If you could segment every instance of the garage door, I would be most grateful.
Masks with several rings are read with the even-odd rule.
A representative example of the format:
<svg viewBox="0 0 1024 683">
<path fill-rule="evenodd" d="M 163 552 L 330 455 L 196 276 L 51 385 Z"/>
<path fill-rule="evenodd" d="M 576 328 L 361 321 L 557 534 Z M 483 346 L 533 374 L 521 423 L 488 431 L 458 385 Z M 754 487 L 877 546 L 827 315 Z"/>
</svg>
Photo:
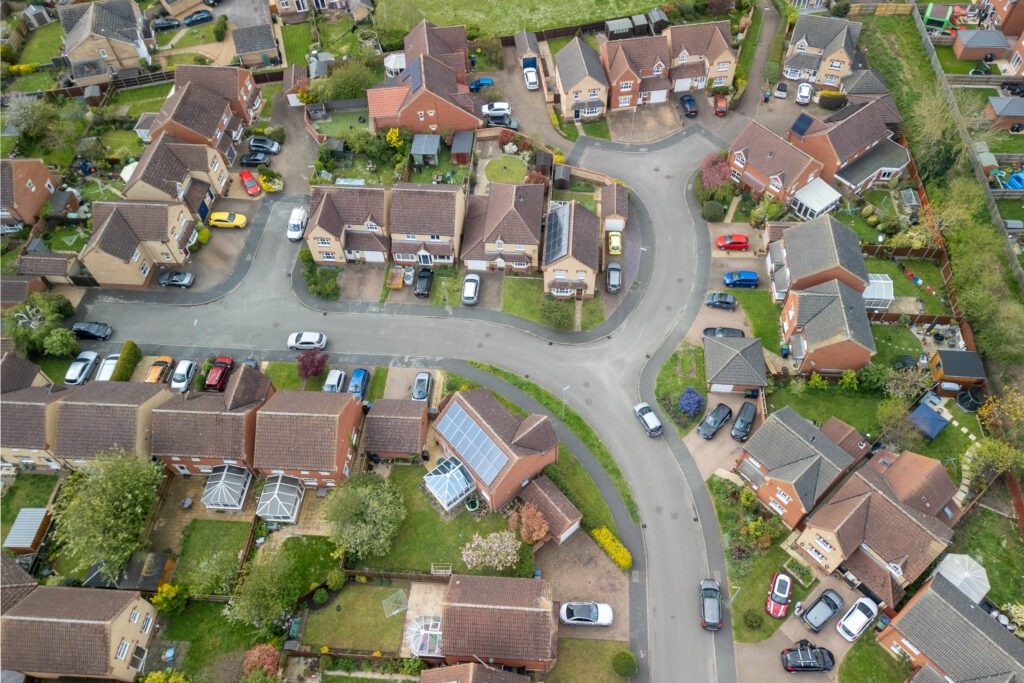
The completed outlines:
<svg viewBox="0 0 1024 683">
<path fill-rule="evenodd" d="M 717 393 L 731 393 L 734 389 L 734 385 L 716 384 L 711 384 L 710 391 Z"/>
<path fill-rule="evenodd" d="M 467 269 L 471 271 L 486 271 L 488 267 L 488 262 L 483 260 L 467 260 L 466 263 Z"/>
<path fill-rule="evenodd" d="M 690 78 L 682 78 L 676 80 L 674 90 L 676 92 L 691 91 L 692 79 Z"/>
<path fill-rule="evenodd" d="M 650 103 L 662 103 L 667 101 L 667 96 L 668 92 L 666 89 L 661 91 L 652 91 L 650 95 Z"/>
<path fill-rule="evenodd" d="M 376 251 L 367 251 L 362 253 L 366 262 L 371 263 L 382 263 L 386 261 L 384 252 Z"/>
</svg>

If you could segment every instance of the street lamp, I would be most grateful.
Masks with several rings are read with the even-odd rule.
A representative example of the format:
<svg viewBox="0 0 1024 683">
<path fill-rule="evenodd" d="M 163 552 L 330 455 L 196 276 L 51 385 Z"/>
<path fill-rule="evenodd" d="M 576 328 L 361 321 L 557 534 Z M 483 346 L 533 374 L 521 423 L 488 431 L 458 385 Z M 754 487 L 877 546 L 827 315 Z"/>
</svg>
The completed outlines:
<svg viewBox="0 0 1024 683">
<path fill-rule="evenodd" d="M 566 385 L 562 390 L 561 396 L 562 400 L 562 422 L 565 418 L 565 398 L 566 392 L 570 389 L 570 385 Z"/>
</svg>

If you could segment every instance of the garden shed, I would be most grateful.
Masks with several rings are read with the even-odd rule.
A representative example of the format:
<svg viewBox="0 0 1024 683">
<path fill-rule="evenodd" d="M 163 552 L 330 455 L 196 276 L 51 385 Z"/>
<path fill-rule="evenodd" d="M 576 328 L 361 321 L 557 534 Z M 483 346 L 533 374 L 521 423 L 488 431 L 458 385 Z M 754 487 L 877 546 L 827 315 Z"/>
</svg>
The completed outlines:
<svg viewBox="0 0 1024 683">
<path fill-rule="evenodd" d="M 628 18 L 619 18 L 605 21 L 605 30 L 609 40 L 618 40 L 633 37 L 633 22 Z"/>
<path fill-rule="evenodd" d="M 670 25 L 667 15 L 661 7 L 655 7 L 647 12 L 648 21 L 654 35 L 659 34 Z"/>
<path fill-rule="evenodd" d="M 253 478 L 252 473 L 246 468 L 236 465 L 216 465 L 207 481 L 202 497 L 202 502 L 208 509 L 219 510 L 241 510 Z"/>
<path fill-rule="evenodd" d="M 17 555 L 34 552 L 39 548 L 49 526 L 50 516 L 47 508 L 21 508 L 3 544 L 2 548 Z"/>
<path fill-rule="evenodd" d="M 412 141 L 411 152 L 414 163 L 421 166 L 437 166 L 441 146 L 440 135 L 434 134 L 415 134 Z"/>
<path fill-rule="evenodd" d="M 633 32 L 635 36 L 645 36 L 650 35 L 650 27 L 646 15 L 642 14 L 632 15 L 630 19 L 633 25 Z"/>
<path fill-rule="evenodd" d="M 462 165 L 470 165 L 472 158 L 472 153 L 474 141 L 474 132 L 470 130 L 460 131 L 455 133 L 452 141 L 451 150 L 452 158 L 455 163 Z"/>
<path fill-rule="evenodd" d="M 535 166 L 537 171 L 548 177 L 550 176 L 552 170 L 553 160 L 553 156 L 550 152 L 542 151 L 537 151 L 535 159 Z"/>
<path fill-rule="evenodd" d="M 554 183 L 554 189 L 563 190 L 568 190 L 571 184 L 571 171 L 569 167 L 564 165 L 558 165 L 554 167 L 554 173 L 553 177 Z"/>
<path fill-rule="evenodd" d="M 294 523 L 298 517 L 305 491 L 301 481 L 297 478 L 285 475 L 271 475 L 267 480 L 258 502 L 256 515 L 269 522 Z"/>
<path fill-rule="evenodd" d="M 521 68 L 537 68 L 540 55 L 539 44 L 536 35 L 532 31 L 522 30 L 514 35 L 514 41 L 517 57 Z"/>
<path fill-rule="evenodd" d="M 868 287 L 864 290 L 862 294 L 865 306 L 868 310 L 888 310 L 894 300 L 894 292 L 892 279 L 888 274 L 868 273 L 869 282 Z"/>
<path fill-rule="evenodd" d="M 902 212 L 906 215 L 916 214 L 920 208 L 920 201 L 916 191 L 908 188 L 901 191 L 900 194 L 900 205 Z"/>
</svg>

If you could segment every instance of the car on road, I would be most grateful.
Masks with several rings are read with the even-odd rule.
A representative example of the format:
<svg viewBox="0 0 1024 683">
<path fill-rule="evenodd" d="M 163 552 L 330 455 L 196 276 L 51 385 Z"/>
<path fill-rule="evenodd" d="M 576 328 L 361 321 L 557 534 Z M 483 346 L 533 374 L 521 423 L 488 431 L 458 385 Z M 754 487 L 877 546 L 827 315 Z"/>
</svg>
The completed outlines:
<svg viewBox="0 0 1024 683">
<path fill-rule="evenodd" d="M 110 354 L 101 361 L 98 367 L 96 374 L 95 381 L 110 381 L 113 375 L 115 367 L 120 358 L 120 354 Z"/>
<path fill-rule="evenodd" d="M 778 99 L 786 99 L 788 95 L 788 85 L 784 82 L 777 82 L 774 92 L 774 96 Z"/>
<path fill-rule="evenodd" d="M 204 385 L 205 391 L 212 391 L 223 392 L 226 386 L 229 375 L 234 366 L 233 358 L 226 356 L 221 356 L 216 358 L 207 374 Z"/>
<path fill-rule="evenodd" d="M 248 139 L 249 152 L 259 152 L 270 155 L 277 155 L 281 150 L 281 144 L 267 137 L 261 136 L 253 136 Z"/>
<path fill-rule="evenodd" d="M 486 127 L 501 127 L 516 131 L 519 129 L 519 124 L 518 120 L 506 115 L 502 116 L 491 116 L 485 117 Z"/>
<path fill-rule="evenodd" d="M 482 89 L 486 87 L 493 87 L 494 81 L 490 78 L 485 77 L 483 78 L 479 78 L 472 81 L 469 86 L 471 92 L 478 92 Z"/>
<path fill-rule="evenodd" d="M 174 364 L 173 357 L 164 355 L 166 356 L 158 356 L 149 369 L 146 380 L 147 383 L 163 383 L 167 382 L 172 370 Z"/>
<path fill-rule="evenodd" d="M 239 165 L 243 167 L 255 168 L 261 165 L 268 166 L 270 165 L 270 157 L 267 153 L 254 151 L 242 155 L 239 159 Z"/>
<path fill-rule="evenodd" d="M 370 382 L 370 373 L 365 369 L 360 368 L 353 371 L 351 379 L 346 390 L 349 393 L 354 395 L 358 400 L 362 400 Z"/>
<path fill-rule="evenodd" d="M 730 407 L 723 403 L 718 403 L 714 409 L 707 414 L 702 422 L 698 425 L 697 432 L 704 439 L 709 440 L 713 438 L 719 429 L 725 425 L 732 418 L 732 411 Z"/>
<path fill-rule="evenodd" d="M 214 15 L 208 10 L 202 9 L 204 10 L 199 10 L 190 14 L 184 18 L 183 22 L 186 27 L 190 27 L 196 25 L 213 21 Z"/>
<path fill-rule="evenodd" d="M 649 404 L 644 401 L 635 405 L 633 408 L 634 413 L 643 426 L 648 436 L 653 438 L 662 434 L 663 430 L 663 426 L 658 417 Z"/>
<path fill-rule="evenodd" d="M 802 613 L 801 618 L 805 626 L 813 632 L 818 632 L 843 608 L 844 602 L 839 593 L 832 589 L 827 589 Z"/>
<path fill-rule="evenodd" d="M 917 370 L 918 366 L 917 359 L 909 355 L 901 355 L 892 361 L 892 366 L 894 370 L 901 371 Z"/>
<path fill-rule="evenodd" d="M 728 250 L 747 251 L 749 248 L 749 241 L 747 236 L 736 234 L 727 234 L 718 237 L 716 241 L 716 247 L 721 250 Z"/>
<path fill-rule="evenodd" d="M 622 288 L 622 267 L 620 263 L 616 262 L 610 262 L 607 266 L 605 275 L 606 289 L 609 293 L 619 293 Z"/>
<path fill-rule="evenodd" d="M 809 105 L 813 97 L 813 87 L 808 83 L 804 82 L 799 84 L 797 87 L 797 92 L 795 100 L 796 104 L 801 105 Z"/>
<path fill-rule="evenodd" d="M 572 601 L 563 603 L 560 609 L 560 620 L 563 624 L 587 626 L 610 626 L 613 622 L 613 612 L 611 606 L 605 603 Z"/>
<path fill-rule="evenodd" d="M 692 94 L 685 94 L 679 97 L 680 104 L 683 110 L 685 117 L 690 118 L 694 118 L 698 116 L 698 108 L 696 99 L 694 98 Z"/>
<path fill-rule="evenodd" d="M 338 369 L 333 369 L 329 371 L 322 388 L 322 392 L 339 393 L 344 391 L 346 374 L 344 370 Z"/>
<path fill-rule="evenodd" d="M 836 629 L 843 638 L 850 642 L 855 642 L 878 616 L 877 604 L 867 597 L 861 597 L 851 607 L 838 623 Z"/>
<path fill-rule="evenodd" d="M 527 90 L 538 90 L 540 86 L 537 69 L 532 67 L 523 68 L 523 74 L 524 80 Z"/>
<path fill-rule="evenodd" d="M 65 374 L 64 383 L 67 385 L 82 385 L 86 384 L 98 361 L 98 353 L 90 350 L 88 351 L 82 351 L 71 364 Z"/>
<path fill-rule="evenodd" d="M 831 671 L 835 663 L 834 657 L 830 651 L 824 648 L 818 647 L 805 639 L 796 643 L 794 647 L 784 649 L 781 653 L 781 662 L 784 669 L 788 672 L 824 672 Z"/>
<path fill-rule="evenodd" d="M 177 365 L 171 378 L 170 389 L 184 393 L 190 388 L 193 380 L 197 372 L 198 366 L 194 361 L 188 360 L 180 360 Z"/>
<path fill-rule="evenodd" d="M 161 17 L 154 20 L 152 24 L 152 27 L 155 32 L 161 32 L 180 28 L 181 23 L 178 19 Z"/>
<path fill-rule="evenodd" d="M 73 324 L 72 329 L 78 339 L 99 340 L 104 341 L 108 339 L 112 336 L 113 330 L 110 325 L 104 323 L 89 321 L 82 321 Z"/>
<path fill-rule="evenodd" d="M 622 252 L 622 233 L 619 231 L 610 231 L 607 233 L 608 251 L 609 255 L 620 255 Z"/>
<path fill-rule="evenodd" d="M 428 268 L 419 268 L 415 285 L 414 296 L 422 298 L 429 298 L 433 279 L 433 272 Z"/>
<path fill-rule="evenodd" d="M 703 329 L 702 334 L 703 337 L 725 338 L 740 338 L 745 337 L 745 333 L 740 329 L 728 327 L 709 327 Z"/>
<path fill-rule="evenodd" d="M 723 274 L 723 284 L 727 287 L 756 288 L 759 284 L 759 277 L 757 273 L 752 271 L 734 271 Z"/>
<path fill-rule="evenodd" d="M 212 212 L 207 219 L 207 225 L 211 227 L 228 228 L 235 228 L 242 229 L 247 227 L 247 217 L 243 214 L 232 212 Z"/>
<path fill-rule="evenodd" d="M 195 278 L 193 273 L 184 271 L 165 271 L 158 276 L 158 285 L 165 287 L 169 287 L 190 288 L 194 282 Z"/>
<path fill-rule="evenodd" d="M 756 408 L 754 404 L 750 402 L 744 402 L 741 406 L 733 425 L 730 435 L 735 441 L 744 442 L 749 437 L 756 415 Z"/>
<path fill-rule="evenodd" d="M 239 174 L 239 178 L 247 194 L 253 197 L 258 196 L 261 192 L 261 188 L 251 172 L 247 170 L 242 170 Z"/>
<path fill-rule="evenodd" d="M 735 311 L 737 307 L 737 299 L 731 294 L 719 292 L 712 292 L 707 294 L 705 301 L 705 305 L 710 308 L 717 308 L 730 311 Z"/>
<path fill-rule="evenodd" d="M 714 631 L 720 630 L 722 626 L 722 603 L 720 585 L 716 580 L 708 578 L 701 581 L 699 585 L 699 595 L 701 614 L 701 625 L 705 630 Z"/>
<path fill-rule="evenodd" d="M 327 337 L 325 334 L 316 332 L 298 332 L 292 334 L 288 337 L 287 344 L 288 348 L 292 350 L 302 350 L 317 349 L 321 350 L 325 348 L 327 343 Z"/>
<path fill-rule="evenodd" d="M 728 100 L 724 95 L 718 94 L 714 96 L 713 101 L 714 114 L 717 116 L 725 116 L 728 112 Z"/>
<path fill-rule="evenodd" d="M 508 116 L 512 115 L 512 106 L 507 102 L 495 102 L 482 105 L 481 111 L 484 116 L 491 116 L 495 117 Z"/>
<path fill-rule="evenodd" d="M 286 232 L 287 239 L 293 242 L 297 242 L 302 240 L 308 220 L 308 214 L 305 208 L 301 207 L 296 207 L 291 211 L 287 225 Z"/>
<path fill-rule="evenodd" d="M 428 402 L 430 397 L 432 382 L 432 377 L 431 372 L 423 371 L 418 373 L 415 377 L 411 395 L 412 401 Z"/>
<path fill-rule="evenodd" d="M 480 276 L 476 274 L 470 274 L 465 277 L 463 282 L 461 298 L 462 304 L 472 306 L 478 303 L 481 281 Z"/>
<path fill-rule="evenodd" d="M 765 607 L 767 613 L 770 617 L 781 619 L 785 618 L 791 598 L 792 590 L 792 579 L 784 572 L 775 572 L 772 577 Z"/>
</svg>

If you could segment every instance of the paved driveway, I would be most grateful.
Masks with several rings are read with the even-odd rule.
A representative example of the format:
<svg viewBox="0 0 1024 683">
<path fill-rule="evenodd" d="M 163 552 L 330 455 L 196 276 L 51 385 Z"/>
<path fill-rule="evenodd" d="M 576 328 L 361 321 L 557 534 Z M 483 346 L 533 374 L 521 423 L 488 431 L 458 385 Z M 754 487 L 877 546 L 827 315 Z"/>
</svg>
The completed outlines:
<svg viewBox="0 0 1024 683">
<path fill-rule="evenodd" d="M 503 52 L 505 67 L 500 71 L 476 72 L 472 78 L 489 77 L 495 81 L 495 88 L 489 98 L 484 92 L 484 100 L 498 99 L 511 103 L 513 110 L 512 116 L 519 121 L 520 131 L 541 140 L 546 144 L 555 146 L 561 149 L 568 149 L 572 144 L 552 128 L 544 96 L 541 91 L 527 91 L 515 54 L 514 48 L 508 46 Z"/>
<path fill-rule="evenodd" d="M 245 27 L 270 23 L 269 4 L 262 0 L 223 0 L 213 11 L 215 15 L 227 14 L 229 24 L 239 27 Z"/>
</svg>

